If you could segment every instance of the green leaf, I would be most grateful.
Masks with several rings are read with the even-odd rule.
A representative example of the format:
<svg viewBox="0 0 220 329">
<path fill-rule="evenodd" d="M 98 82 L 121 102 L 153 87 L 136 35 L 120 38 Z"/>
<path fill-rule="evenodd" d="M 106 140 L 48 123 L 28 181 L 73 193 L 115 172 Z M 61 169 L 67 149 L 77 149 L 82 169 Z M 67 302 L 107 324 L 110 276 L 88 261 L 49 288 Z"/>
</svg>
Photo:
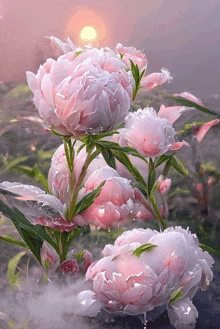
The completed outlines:
<svg viewBox="0 0 220 329">
<path fill-rule="evenodd" d="M 185 106 L 193 107 L 205 113 L 216 116 L 216 117 L 220 117 L 219 114 L 209 110 L 209 109 L 206 108 L 199 105 L 198 104 L 186 99 L 186 98 L 179 96 L 177 97 L 169 95 L 165 97 L 168 97 L 166 98 L 172 99 L 172 100 Z"/>
<path fill-rule="evenodd" d="M 115 158 L 119 161 L 125 166 L 138 182 L 140 182 L 147 191 L 147 187 L 148 188 L 146 183 L 144 179 L 138 170 L 132 163 L 129 158 L 125 153 L 120 151 L 114 151 L 116 150 L 112 151 L 112 152 Z"/>
<path fill-rule="evenodd" d="M 211 253 L 218 254 L 216 255 L 220 256 L 220 252 L 204 244 L 199 243 L 201 244 L 199 244 L 200 248 L 204 251 L 207 251 Z"/>
<path fill-rule="evenodd" d="M 143 160 L 147 165 L 148 163 L 148 161 L 142 155 L 141 156 L 137 150 L 131 147 L 125 146 L 127 147 L 122 147 L 118 144 L 114 142 L 106 141 L 97 141 L 99 142 L 95 142 L 95 144 L 101 147 L 109 148 L 109 149 L 118 151 L 123 152 L 130 155 L 138 157 Z"/>
<path fill-rule="evenodd" d="M 154 197 L 152 195 L 150 198 L 150 201 L 153 207 L 155 213 L 158 219 L 162 225 L 162 226 L 164 230 L 167 226 L 166 223 L 163 218 L 162 218 L 156 202 Z"/>
<path fill-rule="evenodd" d="M 24 242 L 16 239 L 8 235 L 3 235 L 5 236 L 0 236 L 0 240 L 6 243 L 14 244 L 25 248 L 29 248 Z"/>
<path fill-rule="evenodd" d="M 0 175 L 1 175 L 10 170 L 17 165 L 22 162 L 26 161 L 29 158 L 26 156 L 22 156 L 24 157 L 20 157 L 12 160 L 8 162 L 6 166 L 0 171 Z"/>
<path fill-rule="evenodd" d="M 113 168 L 114 169 L 116 169 L 115 159 L 111 150 L 112 149 L 101 147 L 101 152 L 103 157 L 108 165 L 109 166 Z"/>
<path fill-rule="evenodd" d="M 74 254 L 74 256 L 78 263 L 83 257 L 84 253 L 84 251 L 81 251 L 76 254 Z"/>
<path fill-rule="evenodd" d="M 181 289 L 183 288 L 181 287 L 179 288 L 171 294 L 170 298 L 169 303 L 170 304 L 177 302 L 183 295 L 183 293 Z"/>
<path fill-rule="evenodd" d="M 13 257 L 13 258 L 9 260 L 8 265 L 7 274 L 8 280 L 9 278 L 10 285 L 15 285 L 17 281 L 18 277 L 18 274 L 15 273 L 17 266 L 20 260 L 26 253 L 27 252 L 19 252 L 18 254 Z"/>
<path fill-rule="evenodd" d="M 132 254 L 136 255 L 139 258 L 142 253 L 151 251 L 153 249 L 156 247 L 159 247 L 156 245 L 154 245 L 150 243 L 145 243 L 147 244 L 144 244 L 134 250 Z"/>
<path fill-rule="evenodd" d="M 187 169 L 184 165 L 182 161 L 177 157 L 176 156 L 172 156 L 171 161 L 171 163 L 175 170 L 179 172 L 181 174 L 187 177 L 189 176 L 188 170 Z"/>
<path fill-rule="evenodd" d="M 92 139 L 95 141 L 99 140 L 103 138 L 117 134 L 119 134 L 119 132 L 115 130 L 116 131 L 111 131 L 95 135 L 92 135 Z"/>
<path fill-rule="evenodd" d="M 13 209 L 10 208 L 0 200 L 0 211 L 4 215 L 10 219 L 11 219 L 17 230 L 25 242 L 39 261 L 40 262 L 41 262 L 40 251 L 42 245 L 45 239 L 57 252 L 59 255 L 59 250 L 57 246 L 50 236 L 47 233 L 44 227 L 40 225 L 32 225 L 18 209 L 14 207 Z"/>
<path fill-rule="evenodd" d="M 37 165 L 36 163 L 33 168 L 28 166 L 16 166 L 10 169 L 14 171 L 19 171 L 27 175 L 28 176 L 33 178 L 42 185 L 46 192 L 48 192 L 48 183 L 46 178 L 43 173 L 42 173 Z"/>
<path fill-rule="evenodd" d="M 98 187 L 91 192 L 84 196 L 76 206 L 75 209 L 74 214 L 76 214 L 80 213 L 84 211 L 92 205 L 96 197 L 100 194 L 101 190 L 105 183 L 105 181 L 102 182 L 102 183 L 98 185 Z"/>
<path fill-rule="evenodd" d="M 168 173 L 172 163 L 171 164 L 171 159 L 169 159 L 166 163 L 164 168 L 163 171 L 162 175 L 165 177 L 166 177 Z"/>
<path fill-rule="evenodd" d="M 188 190 L 186 190 L 178 188 L 176 190 L 171 192 L 170 194 L 169 192 L 169 197 L 171 197 L 175 195 L 180 194 L 189 195 L 190 193 L 190 191 Z"/>
<path fill-rule="evenodd" d="M 155 169 L 154 164 L 151 158 L 150 157 L 149 164 L 148 181 L 148 194 L 150 197 L 152 189 L 154 186 L 156 182 L 156 173 Z"/>
<path fill-rule="evenodd" d="M 157 167 L 162 164 L 162 163 L 167 161 L 168 160 L 173 156 L 171 155 L 172 156 L 164 155 L 165 154 L 162 155 L 158 158 L 156 162 L 155 167 Z"/>
</svg>

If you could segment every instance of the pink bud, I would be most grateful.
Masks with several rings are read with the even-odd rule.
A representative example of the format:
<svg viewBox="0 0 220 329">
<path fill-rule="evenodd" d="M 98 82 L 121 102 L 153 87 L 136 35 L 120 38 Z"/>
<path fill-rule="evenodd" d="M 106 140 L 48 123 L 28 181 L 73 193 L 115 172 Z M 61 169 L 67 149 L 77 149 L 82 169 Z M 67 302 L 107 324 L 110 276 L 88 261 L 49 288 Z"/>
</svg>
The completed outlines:
<svg viewBox="0 0 220 329">
<path fill-rule="evenodd" d="M 69 274 L 75 276 L 73 277 L 77 277 L 79 270 L 79 266 L 76 260 L 74 259 L 76 258 L 70 258 L 72 259 L 68 259 L 62 262 L 60 266 L 61 268 L 62 273 L 65 274 Z"/>
<path fill-rule="evenodd" d="M 163 179 L 163 178 L 162 174 L 158 179 L 159 187 L 158 186 L 158 191 L 161 195 L 166 193 L 169 192 L 171 184 L 171 179 Z"/>
</svg>

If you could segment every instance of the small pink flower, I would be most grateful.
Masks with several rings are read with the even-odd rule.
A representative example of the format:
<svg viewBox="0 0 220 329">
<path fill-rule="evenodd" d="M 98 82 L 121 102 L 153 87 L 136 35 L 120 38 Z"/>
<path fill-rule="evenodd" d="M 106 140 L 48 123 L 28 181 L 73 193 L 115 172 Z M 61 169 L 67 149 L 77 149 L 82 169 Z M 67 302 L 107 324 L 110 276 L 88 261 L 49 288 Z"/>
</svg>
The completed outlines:
<svg viewBox="0 0 220 329">
<path fill-rule="evenodd" d="M 171 179 L 164 179 L 162 175 L 160 175 L 158 179 L 159 187 L 158 186 L 158 191 L 160 194 L 164 194 L 168 192 L 169 192 L 171 184 Z"/>
<path fill-rule="evenodd" d="M 204 106 L 201 100 L 190 93 L 188 92 L 182 92 L 184 93 L 177 94 L 173 94 L 174 97 L 179 97 L 179 96 L 193 102 L 198 104 L 199 105 L 203 107 Z"/>
<path fill-rule="evenodd" d="M 176 134 L 174 129 L 167 119 L 158 116 L 153 108 L 145 108 L 144 110 L 140 109 L 137 111 L 128 115 L 125 120 L 125 128 L 119 130 L 120 134 L 119 140 L 120 146 L 122 141 L 124 146 L 126 141 L 128 146 L 134 147 L 142 156 L 147 157 L 157 157 L 163 154 L 169 150 L 178 149 L 182 146 L 188 144 L 185 142 L 175 142 Z"/>
<path fill-rule="evenodd" d="M 134 199 L 134 191 L 128 180 L 119 176 L 119 174 L 113 169 L 107 166 L 101 168 L 96 170 L 90 175 L 85 183 L 85 188 L 80 191 L 80 197 L 82 197 L 88 193 L 92 191 L 103 181 L 106 181 L 98 197 L 96 197 L 94 203 L 90 207 L 80 214 L 82 217 L 87 219 L 91 225 L 95 225 L 99 228 L 106 228 L 114 226 L 131 219 L 134 204 L 132 200 Z"/>
<path fill-rule="evenodd" d="M 46 271 L 51 272 L 55 271 L 59 266 L 60 264 L 60 260 L 59 256 L 53 247 L 46 242 L 44 242 L 42 246 L 40 251 L 41 259 L 43 266 L 45 267 Z"/>
<path fill-rule="evenodd" d="M 60 267 L 63 274 L 69 274 L 75 277 L 79 276 L 78 275 L 79 270 L 79 266 L 75 258 L 71 257 L 73 258 L 67 259 L 60 264 Z"/>
<path fill-rule="evenodd" d="M 88 268 L 92 263 L 92 255 L 88 250 L 84 250 L 83 253 L 83 257 L 82 257 L 84 262 L 83 265 L 82 269 L 83 273 L 87 273 L 86 272 Z"/>
<path fill-rule="evenodd" d="M 167 69 L 162 68 L 161 71 L 161 73 L 155 73 L 149 74 L 142 79 L 141 82 L 141 87 L 146 90 L 149 90 L 154 89 L 158 86 L 164 84 L 165 82 L 169 82 L 173 79 Z"/>
<path fill-rule="evenodd" d="M 140 72 L 141 72 L 147 68 L 147 59 L 144 53 L 143 53 L 139 50 L 138 50 L 134 47 L 125 47 L 120 43 L 118 43 L 115 49 L 118 53 L 123 55 L 123 61 L 130 67 L 131 65 L 130 60 L 132 60 L 135 65 L 138 65 Z"/>
</svg>

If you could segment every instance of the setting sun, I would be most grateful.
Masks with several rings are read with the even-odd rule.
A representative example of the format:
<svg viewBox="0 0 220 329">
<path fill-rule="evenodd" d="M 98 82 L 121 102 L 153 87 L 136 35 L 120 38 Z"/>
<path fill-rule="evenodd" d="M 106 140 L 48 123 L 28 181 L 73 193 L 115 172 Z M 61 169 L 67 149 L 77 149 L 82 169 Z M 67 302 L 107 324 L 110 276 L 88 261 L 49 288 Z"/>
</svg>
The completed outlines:
<svg viewBox="0 0 220 329">
<path fill-rule="evenodd" d="M 80 38 L 83 40 L 81 41 L 95 41 L 97 38 L 97 33 L 95 29 L 91 26 L 86 26 L 81 30 L 80 34 Z"/>
<path fill-rule="evenodd" d="M 94 44 L 100 44 L 100 41 L 106 38 L 107 34 L 105 24 L 101 17 L 93 12 L 89 10 L 80 10 L 75 13 L 69 22 L 67 26 L 66 33 L 69 37 L 71 37 L 77 41 L 78 45 L 82 45 L 87 43 Z"/>
</svg>

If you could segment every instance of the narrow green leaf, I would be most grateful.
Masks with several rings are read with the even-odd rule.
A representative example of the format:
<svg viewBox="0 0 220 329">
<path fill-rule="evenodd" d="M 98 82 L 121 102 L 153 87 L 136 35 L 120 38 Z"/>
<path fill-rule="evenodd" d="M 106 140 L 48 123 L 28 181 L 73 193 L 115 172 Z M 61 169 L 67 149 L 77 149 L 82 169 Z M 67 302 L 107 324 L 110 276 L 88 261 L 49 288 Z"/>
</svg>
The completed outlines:
<svg viewBox="0 0 220 329">
<path fill-rule="evenodd" d="M 168 160 L 173 156 L 171 155 L 172 156 L 164 155 L 165 154 L 162 155 L 158 158 L 156 162 L 155 167 L 157 167 L 162 164 L 162 163 L 167 161 Z"/>
<path fill-rule="evenodd" d="M 220 252 L 204 244 L 199 243 L 201 244 L 199 244 L 200 248 L 204 251 L 207 251 L 211 253 L 218 254 L 216 255 L 220 256 Z"/>
<path fill-rule="evenodd" d="M 148 181 L 148 194 L 150 197 L 152 189 L 156 182 L 156 173 L 155 169 L 154 164 L 151 158 L 150 157 L 149 164 Z"/>
<path fill-rule="evenodd" d="M 103 148 L 102 146 L 101 151 L 102 155 L 108 165 L 109 166 L 113 168 L 114 169 L 116 169 L 115 159 L 112 153 L 111 149 L 107 148 Z"/>
<path fill-rule="evenodd" d="M 80 213 L 84 211 L 92 205 L 96 197 L 100 194 L 101 190 L 105 183 L 105 181 L 102 182 L 102 183 L 98 185 L 98 187 L 91 192 L 84 196 L 76 206 L 75 209 L 74 214 L 76 214 Z"/>
<path fill-rule="evenodd" d="M 155 248 L 155 247 L 159 247 L 156 245 L 154 245 L 150 243 L 145 243 L 147 244 L 144 244 L 134 250 L 132 254 L 136 255 L 139 258 L 142 253 L 148 252 Z"/>
<path fill-rule="evenodd" d="M 183 296 L 182 287 L 179 288 L 171 294 L 169 302 L 169 304 L 172 304 L 176 302 Z"/>
<path fill-rule="evenodd" d="M 95 141 L 99 140 L 103 138 L 117 134 L 119 134 L 119 132 L 115 130 L 116 131 L 111 131 L 95 135 L 92 135 L 92 139 Z"/>
<path fill-rule="evenodd" d="M 84 251 L 81 251 L 76 254 L 74 254 L 74 257 L 77 261 L 78 262 L 81 260 L 84 254 Z"/>
<path fill-rule="evenodd" d="M 121 162 L 125 166 L 138 182 L 140 182 L 147 191 L 147 185 L 144 179 L 138 170 L 132 163 L 129 158 L 125 153 L 120 151 L 114 151 L 116 150 L 112 151 L 116 159 Z"/>
<path fill-rule="evenodd" d="M 166 229 L 167 226 L 165 221 L 161 216 L 158 206 L 154 197 L 152 195 L 150 198 L 150 201 L 153 207 L 155 213 L 158 219 L 161 224 L 163 229 Z"/>
<path fill-rule="evenodd" d="M 8 263 L 7 276 L 9 281 L 11 285 L 14 285 L 16 282 L 18 277 L 15 273 L 17 266 L 20 260 L 26 253 L 27 252 L 19 252 L 19 253 L 15 255 L 12 259 L 10 259 Z"/>
<path fill-rule="evenodd" d="M 14 159 L 13 160 L 8 162 L 6 166 L 0 171 L 0 175 L 1 175 L 10 170 L 15 166 L 22 162 L 26 161 L 29 158 L 26 156 L 22 156 L 24 157 L 21 157 Z"/>
<path fill-rule="evenodd" d="M 177 97 L 169 95 L 167 96 L 166 97 L 185 106 L 193 107 L 205 113 L 216 116 L 216 117 L 220 117 L 219 114 L 212 111 L 195 103 L 180 96 Z"/>
<path fill-rule="evenodd" d="M 29 248 L 26 243 L 25 243 L 22 241 L 16 239 L 8 235 L 3 235 L 5 236 L 0 236 L 0 240 L 6 243 L 14 244 L 25 248 Z"/>
<path fill-rule="evenodd" d="M 148 162 L 146 158 L 145 159 L 142 155 L 141 156 L 137 150 L 131 147 L 125 146 L 127 147 L 122 147 L 118 144 L 114 142 L 106 141 L 99 141 L 94 143 L 98 145 L 98 146 L 108 148 L 112 150 L 121 151 L 127 154 L 129 154 L 138 157 L 143 160 L 147 165 L 148 163 Z"/>
<path fill-rule="evenodd" d="M 171 197 L 175 195 L 180 194 L 189 195 L 191 192 L 188 190 L 186 190 L 178 188 L 176 190 L 171 192 L 170 194 L 169 192 L 169 197 Z"/>
<path fill-rule="evenodd" d="M 182 161 L 177 157 L 176 156 L 172 156 L 171 161 L 171 163 L 175 170 L 179 172 L 181 174 L 187 177 L 189 176 L 188 170 L 187 169 L 184 165 Z"/>
<path fill-rule="evenodd" d="M 163 171 L 162 175 L 165 177 L 166 177 L 168 173 L 172 163 L 171 164 L 171 159 L 169 159 L 166 163 L 164 168 Z"/>
</svg>

